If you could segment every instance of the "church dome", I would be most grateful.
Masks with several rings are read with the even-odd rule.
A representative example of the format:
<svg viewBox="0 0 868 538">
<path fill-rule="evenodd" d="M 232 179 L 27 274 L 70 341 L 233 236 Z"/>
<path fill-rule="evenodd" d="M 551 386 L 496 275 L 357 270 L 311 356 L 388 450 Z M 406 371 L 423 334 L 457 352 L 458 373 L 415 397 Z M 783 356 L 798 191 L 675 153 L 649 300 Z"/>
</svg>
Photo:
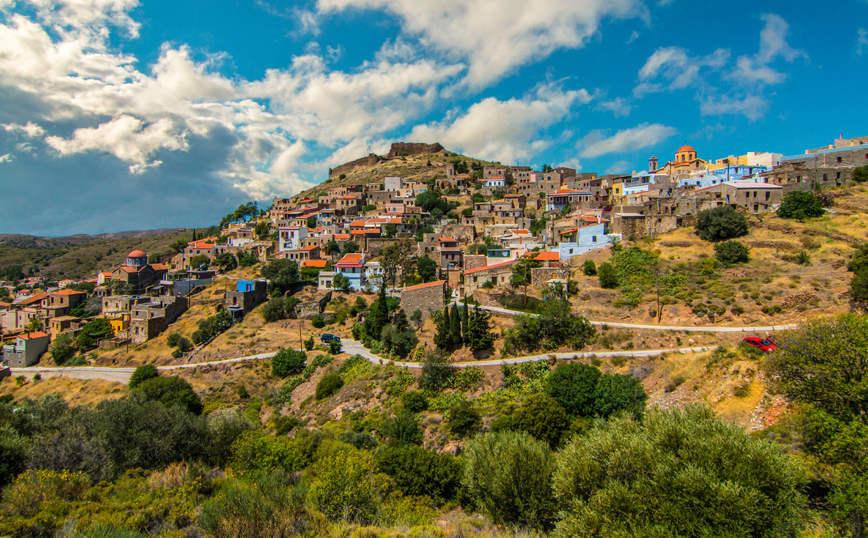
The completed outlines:
<svg viewBox="0 0 868 538">
<path fill-rule="evenodd" d="M 696 150 L 692 147 L 688 145 L 683 146 L 677 150 L 677 153 L 686 152 L 695 152 Z"/>
<path fill-rule="evenodd" d="M 134 250 L 128 254 L 127 258 L 146 258 L 147 256 L 145 253 L 139 250 Z"/>
</svg>

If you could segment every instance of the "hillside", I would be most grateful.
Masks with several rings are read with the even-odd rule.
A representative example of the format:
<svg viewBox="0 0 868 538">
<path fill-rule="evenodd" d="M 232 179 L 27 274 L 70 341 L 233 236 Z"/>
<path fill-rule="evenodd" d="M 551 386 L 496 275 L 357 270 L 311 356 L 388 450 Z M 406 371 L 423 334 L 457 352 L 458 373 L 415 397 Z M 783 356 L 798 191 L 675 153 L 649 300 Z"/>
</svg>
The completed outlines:
<svg viewBox="0 0 868 538">
<path fill-rule="evenodd" d="M 93 278 L 99 270 L 109 270 L 121 264 L 130 251 L 138 249 L 150 254 L 163 253 L 169 251 L 169 245 L 180 239 L 187 240 L 191 238 L 192 232 L 179 229 L 165 230 L 122 232 L 92 236 L 80 235 L 57 238 L 49 238 L 21 235 L 0 235 L 0 268 L 20 266 L 26 276 L 42 276 L 48 279 L 76 279 Z"/>
<path fill-rule="evenodd" d="M 385 177 L 397 176 L 410 180 L 423 182 L 432 179 L 445 176 L 444 167 L 457 160 L 467 162 L 469 166 L 492 166 L 496 163 L 464 156 L 444 149 L 433 153 L 411 154 L 405 155 L 394 150 L 396 144 L 387 156 L 372 156 L 341 165 L 331 170 L 329 179 L 317 186 L 299 194 L 297 197 L 312 196 L 332 188 L 350 184 L 362 184 L 382 182 Z"/>
</svg>

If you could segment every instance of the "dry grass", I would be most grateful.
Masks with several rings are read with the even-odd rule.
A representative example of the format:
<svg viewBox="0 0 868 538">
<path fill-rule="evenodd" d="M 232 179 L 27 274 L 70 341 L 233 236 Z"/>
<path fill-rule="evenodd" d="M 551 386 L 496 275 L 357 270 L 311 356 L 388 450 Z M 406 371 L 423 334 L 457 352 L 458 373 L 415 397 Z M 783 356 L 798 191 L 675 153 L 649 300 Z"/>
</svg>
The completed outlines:
<svg viewBox="0 0 868 538">
<path fill-rule="evenodd" d="M 0 394 L 11 394 L 17 402 L 27 398 L 36 399 L 55 394 L 59 395 L 71 405 L 93 406 L 104 400 L 119 398 L 128 395 L 129 391 L 127 385 L 101 380 L 81 380 L 57 377 L 38 381 L 28 381 L 19 387 L 15 378 L 5 378 L 0 383 Z"/>
</svg>

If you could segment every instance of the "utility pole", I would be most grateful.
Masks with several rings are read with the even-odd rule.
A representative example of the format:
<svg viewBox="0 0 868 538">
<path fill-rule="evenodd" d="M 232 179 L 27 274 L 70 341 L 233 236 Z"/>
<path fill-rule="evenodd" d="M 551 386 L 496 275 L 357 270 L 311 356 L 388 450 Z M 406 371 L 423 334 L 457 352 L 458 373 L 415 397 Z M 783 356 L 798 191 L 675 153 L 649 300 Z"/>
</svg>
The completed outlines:
<svg viewBox="0 0 868 538">
<path fill-rule="evenodd" d="M 658 325 L 661 321 L 662 315 L 660 300 L 659 277 L 659 265 L 656 269 L 656 280 L 657 302 L 657 321 Z"/>
</svg>

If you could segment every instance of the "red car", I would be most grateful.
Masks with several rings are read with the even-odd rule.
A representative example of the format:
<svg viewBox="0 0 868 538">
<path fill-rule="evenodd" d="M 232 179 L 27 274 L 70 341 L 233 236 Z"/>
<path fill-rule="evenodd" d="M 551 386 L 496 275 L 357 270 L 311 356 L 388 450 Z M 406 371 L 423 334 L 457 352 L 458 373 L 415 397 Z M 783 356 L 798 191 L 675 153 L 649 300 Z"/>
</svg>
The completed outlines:
<svg viewBox="0 0 868 538">
<path fill-rule="evenodd" d="M 768 352 L 773 352 L 777 347 L 774 342 L 770 340 L 757 337 L 747 337 L 743 339 L 743 342 L 754 347 L 762 350 Z"/>
</svg>

